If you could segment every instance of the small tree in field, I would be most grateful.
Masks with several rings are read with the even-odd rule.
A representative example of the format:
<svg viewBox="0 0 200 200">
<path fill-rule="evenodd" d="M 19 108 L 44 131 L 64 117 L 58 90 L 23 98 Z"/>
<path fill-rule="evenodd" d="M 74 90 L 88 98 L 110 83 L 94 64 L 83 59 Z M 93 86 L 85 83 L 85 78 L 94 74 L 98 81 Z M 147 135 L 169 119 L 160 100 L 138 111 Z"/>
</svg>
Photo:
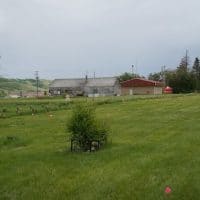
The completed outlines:
<svg viewBox="0 0 200 200">
<path fill-rule="evenodd" d="M 77 142 L 79 148 L 84 151 L 88 150 L 90 145 L 92 141 L 99 141 L 102 145 L 107 139 L 108 130 L 105 124 L 105 123 L 98 121 L 95 116 L 95 108 L 92 106 L 88 104 L 78 104 L 80 105 L 76 105 L 73 109 L 72 116 L 69 121 L 67 126 L 68 130 L 71 134 L 70 135 L 70 139 Z"/>
</svg>

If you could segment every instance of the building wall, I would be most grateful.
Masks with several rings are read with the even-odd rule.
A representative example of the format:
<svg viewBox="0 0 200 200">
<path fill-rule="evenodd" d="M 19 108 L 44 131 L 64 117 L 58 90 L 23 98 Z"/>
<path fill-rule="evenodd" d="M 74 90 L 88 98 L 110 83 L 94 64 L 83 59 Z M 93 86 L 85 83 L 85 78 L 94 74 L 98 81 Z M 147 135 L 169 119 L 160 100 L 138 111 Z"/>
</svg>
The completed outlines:
<svg viewBox="0 0 200 200">
<path fill-rule="evenodd" d="M 57 88 L 50 88 L 49 91 L 51 95 L 58 95 L 67 94 L 75 96 L 80 95 L 82 95 L 81 94 L 86 96 L 96 94 L 98 94 L 98 96 L 108 96 L 120 94 L 120 90 L 119 85 L 116 84 L 115 86 L 97 87 L 89 87 L 85 86 L 84 88 L 80 87 L 74 88 L 69 87 Z"/>
<path fill-rule="evenodd" d="M 161 87 L 154 87 L 154 94 L 162 94 L 163 92 L 163 88 Z"/>
<path fill-rule="evenodd" d="M 83 89 L 80 87 L 72 87 L 74 88 L 70 87 L 62 87 L 60 88 L 51 88 L 49 89 L 49 93 L 52 95 L 58 95 L 67 94 L 75 96 L 78 95 L 83 94 Z"/>
<path fill-rule="evenodd" d="M 105 96 L 114 95 L 115 93 L 115 87 L 110 86 L 112 87 L 106 86 L 108 87 L 85 87 L 84 89 L 84 93 L 87 97 L 88 96 L 95 94 L 98 94 L 100 96 Z"/>
<path fill-rule="evenodd" d="M 121 90 L 121 94 L 124 95 L 142 94 L 162 94 L 162 87 L 156 87 L 152 86 L 150 87 L 122 87 Z"/>
<path fill-rule="evenodd" d="M 85 95 L 85 96 L 97 94 L 97 95 L 102 96 L 115 95 L 120 94 L 120 85 L 118 80 L 114 77 L 102 78 L 91 79 L 93 78 L 87 79 L 89 78 L 83 79 L 55 79 L 49 88 L 49 91 L 51 95 L 59 95 L 66 94 L 66 93 L 74 96 L 81 95 Z"/>
<path fill-rule="evenodd" d="M 117 95 L 121 95 L 121 86 L 119 82 L 117 82 L 114 87 L 114 94 Z"/>
</svg>

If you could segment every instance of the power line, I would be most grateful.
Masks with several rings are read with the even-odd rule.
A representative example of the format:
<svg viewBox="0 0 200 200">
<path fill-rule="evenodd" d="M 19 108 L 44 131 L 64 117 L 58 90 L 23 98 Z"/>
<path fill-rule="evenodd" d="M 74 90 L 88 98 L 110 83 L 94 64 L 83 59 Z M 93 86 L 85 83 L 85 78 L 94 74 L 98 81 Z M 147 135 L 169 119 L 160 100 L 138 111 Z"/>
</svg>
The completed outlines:
<svg viewBox="0 0 200 200">
<path fill-rule="evenodd" d="M 186 50 L 186 70 L 188 67 L 189 62 L 188 55 L 188 50 Z"/>
<path fill-rule="evenodd" d="M 2 68 L 2 63 L 1 62 L 2 56 L 0 54 L 0 71 Z M 0 74 L 0 76 L 1 76 L 1 75 Z"/>
<path fill-rule="evenodd" d="M 35 71 L 35 77 L 36 81 L 37 93 L 37 97 L 38 99 L 38 95 L 39 81 L 39 71 Z"/>
<path fill-rule="evenodd" d="M 134 65 L 132 65 L 132 78 L 134 74 Z"/>
<path fill-rule="evenodd" d="M 166 85 L 166 66 L 162 66 L 161 70 L 162 72 L 161 71 L 162 75 L 162 80 L 164 84 L 165 87 Z"/>
</svg>

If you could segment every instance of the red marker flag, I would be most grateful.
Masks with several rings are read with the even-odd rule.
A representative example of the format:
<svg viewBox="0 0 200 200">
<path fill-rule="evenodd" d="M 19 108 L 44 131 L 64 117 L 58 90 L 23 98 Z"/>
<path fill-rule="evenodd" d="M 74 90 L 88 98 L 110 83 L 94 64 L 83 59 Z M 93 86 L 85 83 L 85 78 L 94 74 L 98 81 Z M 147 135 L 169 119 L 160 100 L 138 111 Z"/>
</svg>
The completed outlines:
<svg viewBox="0 0 200 200">
<path fill-rule="evenodd" d="M 170 187 L 168 185 L 165 189 L 165 194 L 169 195 L 171 192 L 172 191 Z"/>
</svg>

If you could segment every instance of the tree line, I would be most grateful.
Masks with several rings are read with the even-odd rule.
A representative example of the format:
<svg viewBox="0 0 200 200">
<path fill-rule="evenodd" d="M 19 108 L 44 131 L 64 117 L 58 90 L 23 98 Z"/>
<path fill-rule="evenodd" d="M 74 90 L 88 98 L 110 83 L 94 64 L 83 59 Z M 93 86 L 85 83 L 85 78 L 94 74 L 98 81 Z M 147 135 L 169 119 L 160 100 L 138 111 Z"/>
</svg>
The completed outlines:
<svg viewBox="0 0 200 200">
<path fill-rule="evenodd" d="M 200 92 L 200 61 L 198 57 L 196 57 L 192 66 L 190 68 L 189 63 L 189 58 L 187 54 L 186 52 L 186 54 L 181 60 L 179 66 L 175 69 L 171 70 L 169 69 L 159 71 L 161 72 L 151 73 L 149 74 L 148 79 L 151 80 L 163 82 L 165 86 L 169 86 L 173 88 L 173 92 L 176 93 L 185 93 L 196 92 Z M 138 74 L 134 74 L 127 72 L 126 72 L 117 77 L 120 82 L 121 82 L 132 79 L 133 78 L 145 78 L 145 77 Z"/>
<path fill-rule="evenodd" d="M 176 93 L 183 93 L 196 92 L 200 92 L 200 61 L 198 57 L 196 57 L 192 67 L 189 67 L 189 58 L 187 55 L 182 58 L 180 63 L 178 67 L 174 70 L 172 70 L 168 69 L 160 72 L 154 73 L 150 73 L 148 77 L 148 79 L 157 81 L 161 81 L 165 82 L 165 84 L 173 88 L 173 92 Z"/>
</svg>

